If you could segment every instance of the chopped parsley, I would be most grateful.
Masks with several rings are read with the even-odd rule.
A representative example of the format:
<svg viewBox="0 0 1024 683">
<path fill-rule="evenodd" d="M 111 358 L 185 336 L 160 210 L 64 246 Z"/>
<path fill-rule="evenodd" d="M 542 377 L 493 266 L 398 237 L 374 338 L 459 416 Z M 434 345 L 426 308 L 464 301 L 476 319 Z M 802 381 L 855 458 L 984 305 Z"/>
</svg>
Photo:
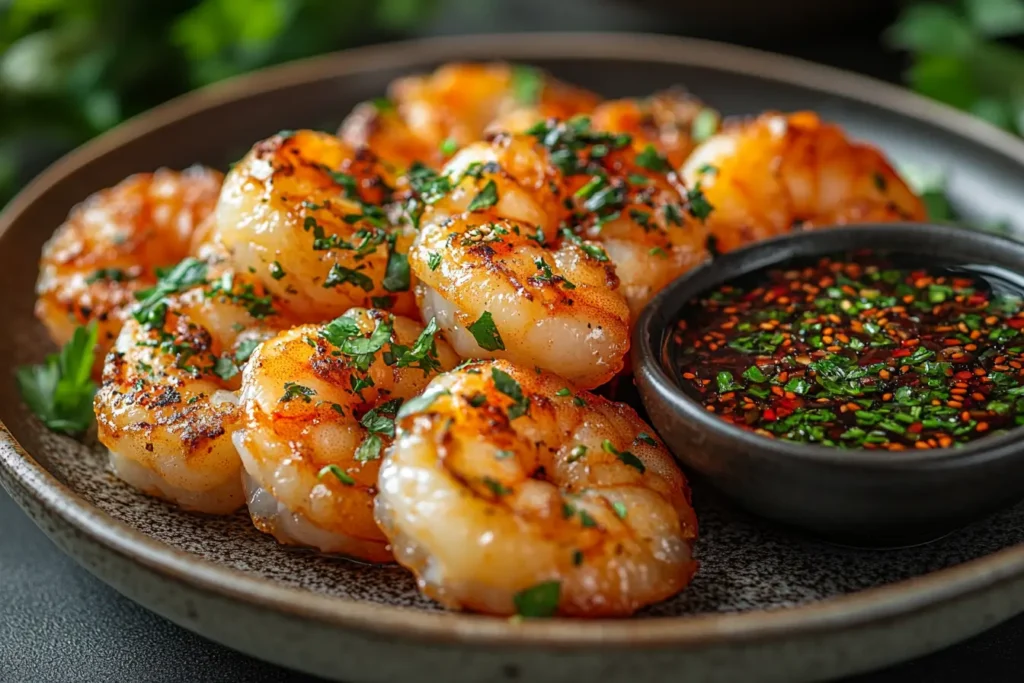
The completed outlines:
<svg viewBox="0 0 1024 683">
<path fill-rule="evenodd" d="M 620 451 L 616 449 L 610 440 L 605 439 L 602 443 L 602 448 L 604 451 L 614 455 L 625 464 L 637 469 L 640 473 L 644 473 L 646 468 L 643 462 L 635 455 L 628 451 Z"/>
<path fill-rule="evenodd" d="M 513 403 L 508 408 L 508 416 L 509 420 L 513 420 L 527 413 L 530 405 L 530 398 L 524 395 L 521 387 L 518 382 L 507 373 L 496 367 L 492 367 L 492 379 L 497 390 L 512 399 Z"/>
<path fill-rule="evenodd" d="M 489 351 L 504 350 L 505 348 L 502 338 L 494 323 L 491 313 L 488 311 L 484 311 L 478 320 L 469 325 L 468 329 L 475 339 L 478 345 L 485 350 Z"/>
<path fill-rule="evenodd" d="M 428 266 L 431 271 L 435 271 L 440 265 L 442 261 L 442 258 L 440 254 L 436 252 L 430 252 L 428 259 Z"/>
<path fill-rule="evenodd" d="M 458 144 L 456 140 L 450 137 L 442 141 L 439 147 L 441 153 L 445 156 L 453 156 L 458 149 Z"/>
<path fill-rule="evenodd" d="M 344 267 L 339 264 L 335 263 L 331 268 L 323 284 L 323 288 L 328 289 L 342 284 L 349 283 L 368 292 L 373 290 L 374 286 L 372 279 L 359 271 Z"/>
<path fill-rule="evenodd" d="M 286 274 L 279 262 L 275 260 L 268 266 L 269 272 L 271 276 L 274 280 L 279 280 L 283 278 Z"/>
<path fill-rule="evenodd" d="M 511 84 L 512 95 L 518 104 L 528 106 L 535 105 L 539 103 L 544 84 L 544 75 L 540 70 L 530 66 L 516 65 L 512 67 Z"/>
<path fill-rule="evenodd" d="M 384 289 L 391 292 L 407 291 L 410 286 L 410 273 L 409 264 L 407 256 L 392 249 L 387 262 L 386 271 L 382 284 Z"/>
<path fill-rule="evenodd" d="M 648 144 L 641 153 L 636 156 L 636 163 L 640 166 L 654 172 L 663 173 L 668 172 L 671 168 L 667 160 L 658 153 L 652 145 Z"/>
<path fill-rule="evenodd" d="M 568 228 L 563 228 L 562 233 L 567 240 L 580 248 L 588 255 L 602 262 L 608 262 L 609 258 L 607 254 L 601 247 L 587 242 L 573 232 Z"/>
<path fill-rule="evenodd" d="M 214 374 L 224 380 L 228 380 L 237 375 L 241 371 L 232 358 L 221 356 L 216 359 L 213 370 Z"/>
<path fill-rule="evenodd" d="M 514 597 L 514 604 L 518 615 L 530 618 L 545 618 L 553 616 L 557 611 L 561 593 L 561 583 L 555 580 L 540 583 L 516 593 Z"/>
<path fill-rule="evenodd" d="M 337 464 L 329 464 L 321 469 L 318 473 L 318 479 L 322 479 L 329 474 L 333 475 L 335 477 L 343 484 L 349 486 L 355 485 L 355 480 Z"/>
<path fill-rule="evenodd" d="M 254 350 L 261 342 L 257 339 L 250 338 L 240 342 L 237 347 L 234 356 L 235 363 L 242 364 L 246 363 Z"/>
<path fill-rule="evenodd" d="M 471 201 L 467 207 L 468 211 L 476 211 L 488 208 L 496 204 L 498 200 L 498 195 L 496 183 L 492 180 L 488 180 L 482 189 Z"/>
<path fill-rule="evenodd" d="M 705 108 L 700 111 L 694 118 L 691 125 L 691 136 L 694 141 L 698 143 L 705 141 L 717 132 L 718 128 L 718 116 L 714 110 Z"/>
<path fill-rule="evenodd" d="M 283 403 L 289 402 L 293 400 L 298 399 L 306 403 L 311 403 L 311 397 L 316 395 L 315 390 L 295 382 L 286 382 L 284 385 L 284 393 L 279 400 Z"/>
<path fill-rule="evenodd" d="M 132 314 L 138 322 L 150 327 L 162 326 L 166 312 L 167 305 L 165 300 L 167 296 L 184 291 L 192 287 L 206 283 L 207 263 L 189 256 L 162 276 L 154 287 L 136 292 L 135 296 L 139 303 Z"/>
</svg>

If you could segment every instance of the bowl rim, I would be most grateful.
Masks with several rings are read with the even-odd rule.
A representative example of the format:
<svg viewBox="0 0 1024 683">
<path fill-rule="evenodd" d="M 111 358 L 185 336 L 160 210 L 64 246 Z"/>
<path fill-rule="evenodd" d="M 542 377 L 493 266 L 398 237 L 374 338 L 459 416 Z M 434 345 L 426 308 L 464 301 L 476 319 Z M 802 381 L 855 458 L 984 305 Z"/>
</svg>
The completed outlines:
<svg viewBox="0 0 1024 683">
<path fill-rule="evenodd" d="M 546 649 L 659 647 L 688 648 L 768 642 L 774 639 L 838 632 L 952 604 L 1016 581 L 1024 574 L 1024 543 L 929 574 L 787 609 L 738 613 L 712 613 L 637 620 L 529 620 L 517 622 L 465 613 L 432 612 L 321 595 L 280 585 L 203 559 L 163 543 L 106 514 L 67 487 L 23 449 L 6 427 L 0 423 L 0 465 L 12 483 L 86 539 L 158 576 L 242 603 L 333 627 L 425 642 L 542 648 Z M 1024 166 L 1024 141 L 967 115 L 875 79 L 789 57 L 711 41 L 643 33 L 563 33 L 554 32 L 438 37 L 359 48 L 299 61 L 244 75 L 183 95 L 127 121 L 55 162 L 17 195 L 0 214 L 0 241 L 27 207 L 44 198 L 48 187 L 134 138 L 156 131 L 178 118 L 190 116 L 247 95 L 366 71 L 367 63 L 376 68 L 422 69 L 429 64 L 453 60 L 487 60 L 499 52 L 504 60 L 582 59 L 656 62 L 740 73 L 853 99 L 940 128 Z"/>
<path fill-rule="evenodd" d="M 1024 274 L 1024 245 L 1000 235 L 923 222 L 913 223 L 848 225 L 827 230 L 791 233 L 764 240 L 721 255 L 683 274 L 658 293 L 644 309 L 633 331 L 634 366 L 651 385 L 655 398 L 644 397 L 644 403 L 656 400 L 668 404 L 672 411 L 704 430 L 747 451 L 774 457 L 846 467 L 868 468 L 885 471 L 943 463 L 998 459 L 1021 451 L 1020 440 L 1024 427 L 1017 427 L 1004 434 L 982 438 L 959 447 L 922 450 L 889 451 L 862 449 L 844 449 L 764 437 L 738 427 L 709 412 L 682 389 L 679 383 L 664 366 L 662 349 L 666 330 L 658 325 L 678 318 L 679 311 L 696 294 L 758 270 L 772 267 L 793 257 L 792 245 L 806 246 L 799 255 L 804 257 L 841 253 L 849 249 L 830 247 L 829 242 L 848 237 L 862 237 L 866 249 L 886 250 L 893 241 L 931 237 L 928 255 L 957 261 L 957 252 L 964 244 L 973 243 L 1011 255 L 1006 259 L 1018 263 L 1016 274 Z M 1010 270 L 1009 266 L 997 264 L 992 259 L 970 259 L 982 265 L 999 265 Z M 742 267 L 738 265 L 753 255 L 760 257 Z M 710 280 L 698 286 L 693 284 L 703 279 Z"/>
</svg>

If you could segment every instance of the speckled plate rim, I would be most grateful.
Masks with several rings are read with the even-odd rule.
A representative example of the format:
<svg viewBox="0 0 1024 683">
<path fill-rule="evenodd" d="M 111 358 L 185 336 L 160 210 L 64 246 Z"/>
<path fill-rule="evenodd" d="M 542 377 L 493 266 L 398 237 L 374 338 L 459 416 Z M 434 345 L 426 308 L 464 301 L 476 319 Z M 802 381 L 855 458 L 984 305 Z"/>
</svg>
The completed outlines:
<svg viewBox="0 0 1024 683">
<path fill-rule="evenodd" d="M 434 613 L 325 596 L 276 584 L 172 548 L 103 513 L 65 486 L 28 454 L 0 422 L 0 479 L 18 501 L 20 492 L 93 543 L 159 576 L 272 612 L 379 635 L 422 641 L 546 649 L 662 647 L 685 649 L 725 644 L 738 645 L 842 631 L 919 614 L 999 589 L 1024 578 L 1024 544 L 917 578 L 802 606 L 774 610 L 633 620 L 529 620 L 518 623 L 470 614 Z M 487 59 L 498 53 L 505 59 L 614 59 L 624 61 L 652 61 L 740 73 L 857 100 L 936 126 L 1024 166 L 1024 143 L 973 118 L 873 79 L 791 58 L 714 42 L 645 34 L 597 33 L 543 33 L 446 37 L 362 48 L 294 63 L 247 75 L 181 97 L 132 119 L 59 160 L 24 189 L 0 214 L 0 239 L 26 208 L 43 197 L 50 185 L 129 140 L 237 97 L 363 71 L 365 66 L 414 69 L 426 63 L 464 59 Z"/>
</svg>

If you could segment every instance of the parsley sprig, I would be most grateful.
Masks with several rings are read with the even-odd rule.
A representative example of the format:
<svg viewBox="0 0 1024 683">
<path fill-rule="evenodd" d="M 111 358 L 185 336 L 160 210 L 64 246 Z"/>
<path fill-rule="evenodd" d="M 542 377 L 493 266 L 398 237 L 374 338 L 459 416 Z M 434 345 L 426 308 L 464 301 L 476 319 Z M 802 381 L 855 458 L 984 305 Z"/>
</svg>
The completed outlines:
<svg viewBox="0 0 1024 683">
<path fill-rule="evenodd" d="M 56 354 L 49 355 L 42 365 L 24 366 L 17 369 L 16 377 L 20 392 L 27 406 L 52 430 L 74 435 L 87 431 L 93 421 L 93 398 L 97 388 L 91 377 L 98 331 L 94 324 L 76 329 L 70 341 Z"/>
</svg>

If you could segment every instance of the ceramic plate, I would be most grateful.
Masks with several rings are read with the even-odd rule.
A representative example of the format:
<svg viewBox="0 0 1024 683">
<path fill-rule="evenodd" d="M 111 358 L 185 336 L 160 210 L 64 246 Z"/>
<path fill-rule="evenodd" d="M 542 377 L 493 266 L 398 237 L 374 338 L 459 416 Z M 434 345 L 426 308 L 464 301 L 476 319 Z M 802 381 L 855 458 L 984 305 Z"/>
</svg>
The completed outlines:
<svg viewBox="0 0 1024 683">
<path fill-rule="evenodd" d="M 434 40 L 357 50 L 266 71 L 187 96 L 140 117 L 61 160 L 29 186 L 0 216 L 0 376 L 0 420 L 0 480 L 52 539 L 96 575 L 136 601 L 189 629 L 255 656 L 349 683 L 419 679 L 426 670 L 451 683 L 487 680 L 576 681 L 661 681 L 676 673 L 690 681 L 805 681 L 853 673 L 919 655 L 972 635 L 1024 609 L 1024 505 L 1009 509 L 929 545 L 896 550 L 856 550 L 819 543 L 740 513 L 697 484 L 695 503 L 703 531 L 697 551 L 703 568 L 687 591 L 628 620 L 522 622 L 446 612 L 419 595 L 410 576 L 396 567 L 371 567 L 286 549 L 254 530 L 243 514 L 218 520 L 183 513 L 123 486 L 107 471 L 102 451 L 47 432 L 25 411 L 11 378 L 15 365 L 39 361 L 52 346 L 31 314 L 39 248 L 76 202 L 134 172 L 200 162 L 225 168 L 255 141 L 283 128 L 320 127 L 331 131 L 357 101 L 380 95 L 393 77 L 456 59 L 509 59 L 530 62 L 608 96 L 639 95 L 680 82 L 727 114 L 808 108 L 843 124 L 853 135 L 872 141 L 900 160 L 947 171 L 952 201 L 965 216 L 980 222 L 1024 215 L 1024 144 L 986 125 L 881 83 L 793 60 L 711 43 L 652 36 L 547 34 Z"/>
</svg>

